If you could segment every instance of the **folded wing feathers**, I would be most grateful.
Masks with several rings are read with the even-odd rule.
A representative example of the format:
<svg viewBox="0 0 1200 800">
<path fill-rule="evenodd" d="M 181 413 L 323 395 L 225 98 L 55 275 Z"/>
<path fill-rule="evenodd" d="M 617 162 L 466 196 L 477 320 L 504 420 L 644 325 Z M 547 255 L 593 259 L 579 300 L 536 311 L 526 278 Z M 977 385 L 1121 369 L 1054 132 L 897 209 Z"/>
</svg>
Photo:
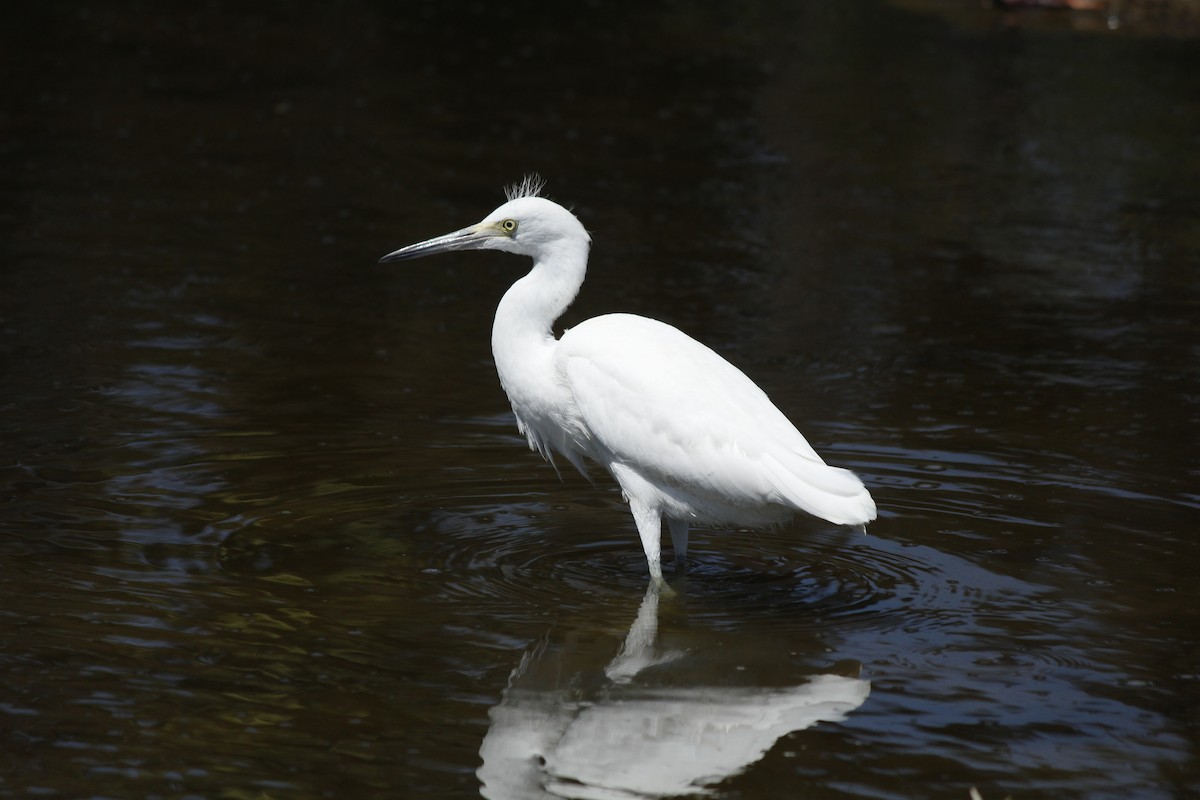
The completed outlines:
<svg viewBox="0 0 1200 800">
<path fill-rule="evenodd" d="M 611 456 L 641 472 L 645 477 L 717 494 L 736 504 L 770 502 L 802 510 L 837 524 L 862 524 L 875 518 L 875 504 L 859 479 L 851 471 L 826 465 L 796 428 L 745 375 L 711 351 L 661 323 L 623 315 L 611 315 L 586 322 L 571 333 L 602 333 L 601 324 L 607 329 L 605 357 L 590 347 L 590 336 L 567 336 L 559 356 L 564 378 L 575 395 L 586 429 Z M 625 349 L 625 359 L 611 359 L 613 341 L 647 326 L 660 345 L 677 347 L 677 352 L 661 352 L 662 361 L 629 370 L 632 363 L 651 355 L 634 344 Z M 692 375 L 715 376 L 715 385 L 696 385 Z"/>
</svg>

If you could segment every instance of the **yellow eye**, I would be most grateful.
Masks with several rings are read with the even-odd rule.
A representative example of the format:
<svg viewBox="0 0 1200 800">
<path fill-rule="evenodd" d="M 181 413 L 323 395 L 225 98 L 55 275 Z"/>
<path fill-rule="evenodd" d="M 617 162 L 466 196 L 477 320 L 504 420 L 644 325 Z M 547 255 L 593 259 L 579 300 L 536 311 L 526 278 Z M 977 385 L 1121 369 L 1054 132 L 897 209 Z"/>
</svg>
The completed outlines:
<svg viewBox="0 0 1200 800">
<path fill-rule="evenodd" d="M 514 233 L 518 227 L 518 221 L 510 218 L 501 222 L 500 227 L 506 232 L 510 234 Z"/>
</svg>

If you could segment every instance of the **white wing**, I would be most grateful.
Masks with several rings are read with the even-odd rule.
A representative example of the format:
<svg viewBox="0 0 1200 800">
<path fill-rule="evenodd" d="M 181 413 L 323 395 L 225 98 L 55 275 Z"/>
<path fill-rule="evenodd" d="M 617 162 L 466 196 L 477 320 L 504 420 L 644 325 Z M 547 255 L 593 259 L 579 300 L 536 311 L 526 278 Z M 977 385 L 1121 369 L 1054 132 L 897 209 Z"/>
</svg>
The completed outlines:
<svg viewBox="0 0 1200 800">
<path fill-rule="evenodd" d="M 590 319 L 564 334 L 555 353 L 556 369 L 575 397 L 583 426 L 610 461 L 627 465 L 653 484 L 680 487 L 719 499 L 728 506 L 754 508 L 768 502 L 801 509 L 839 524 L 858 524 L 875 518 L 874 504 L 859 479 L 847 470 L 827 466 L 794 426 L 747 376 L 713 351 L 669 325 L 636 315 L 612 314 Z"/>
</svg>

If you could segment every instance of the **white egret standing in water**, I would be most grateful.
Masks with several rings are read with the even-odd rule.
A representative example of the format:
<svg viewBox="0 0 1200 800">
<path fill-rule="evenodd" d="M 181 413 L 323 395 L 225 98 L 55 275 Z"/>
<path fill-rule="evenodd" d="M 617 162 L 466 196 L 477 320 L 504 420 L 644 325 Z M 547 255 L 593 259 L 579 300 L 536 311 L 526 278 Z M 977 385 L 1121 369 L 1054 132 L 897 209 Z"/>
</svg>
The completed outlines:
<svg viewBox="0 0 1200 800">
<path fill-rule="evenodd" d="M 380 260 L 386 263 L 449 251 L 473 249 L 500 250 L 532 257 L 534 267 L 505 293 L 498 306 L 492 332 L 492 348 L 500 381 L 529 445 L 549 460 L 558 452 L 583 473 L 585 456 L 608 470 L 618 482 L 633 514 L 654 584 L 663 585 L 660 557 L 661 520 L 667 518 L 678 570 L 684 567 L 690 525 L 763 527 L 783 523 L 798 509 L 838 525 L 862 525 L 876 518 L 875 502 L 858 477 L 848 470 L 828 466 L 760 388 L 720 355 L 668 324 L 636 315 L 617 313 L 591 318 L 555 338 L 552 325 L 576 297 L 585 277 L 591 237 L 572 213 L 540 195 L 541 180 L 528 179 L 507 191 L 507 201 L 475 225 L 391 252 Z"/>
</svg>

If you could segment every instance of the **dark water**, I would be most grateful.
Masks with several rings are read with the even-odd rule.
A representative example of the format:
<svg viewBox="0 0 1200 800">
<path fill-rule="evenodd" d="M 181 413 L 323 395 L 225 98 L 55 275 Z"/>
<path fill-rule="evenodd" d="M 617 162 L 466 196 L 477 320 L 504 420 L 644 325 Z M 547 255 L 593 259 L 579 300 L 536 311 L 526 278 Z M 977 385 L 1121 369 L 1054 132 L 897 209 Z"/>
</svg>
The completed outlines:
<svg viewBox="0 0 1200 800">
<path fill-rule="evenodd" d="M 425 797 L 650 797 L 701 789 L 718 798 L 967 798 L 1171 798 L 1200 795 L 1200 463 L 1200 48 L 1186 35 L 1077 15 L 1003 15 L 973 3 L 828 3 L 442 4 L 30 4 L 0 25 L 0 360 L 0 797 L 208 798 Z M 500 187 L 536 169 L 595 235 L 591 276 L 566 325 L 609 309 L 656 315 L 709 343 L 755 377 L 830 461 L 859 471 L 882 509 L 866 536 L 806 520 L 779 531 L 697 533 L 691 570 L 672 598 L 644 597 L 645 564 L 629 515 L 610 483 L 555 473 L 523 447 L 495 378 L 487 342 L 494 303 L 526 265 L 500 254 L 469 254 L 387 268 L 374 262 L 392 248 L 476 221 L 501 201 Z"/>
</svg>

